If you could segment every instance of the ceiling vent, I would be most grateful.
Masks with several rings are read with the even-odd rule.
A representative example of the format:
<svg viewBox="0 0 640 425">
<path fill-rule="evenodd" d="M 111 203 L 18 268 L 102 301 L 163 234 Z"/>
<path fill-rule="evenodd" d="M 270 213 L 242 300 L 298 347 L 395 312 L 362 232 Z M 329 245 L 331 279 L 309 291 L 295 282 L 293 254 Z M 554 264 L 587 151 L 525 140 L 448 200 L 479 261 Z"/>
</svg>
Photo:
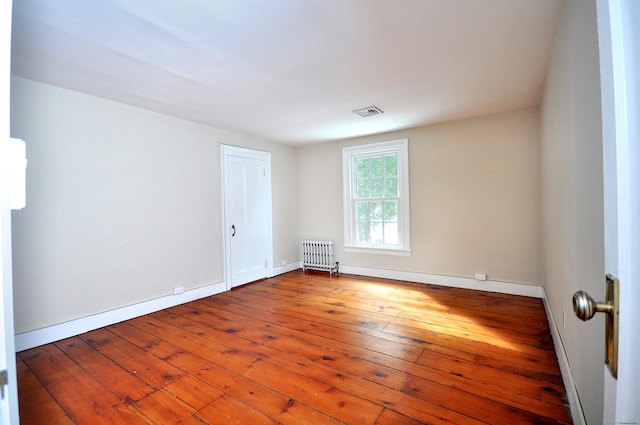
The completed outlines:
<svg viewBox="0 0 640 425">
<path fill-rule="evenodd" d="M 352 112 L 359 116 L 363 118 L 371 116 L 383 114 L 384 112 L 379 108 L 375 106 L 370 106 L 365 108 L 354 110 Z"/>
</svg>

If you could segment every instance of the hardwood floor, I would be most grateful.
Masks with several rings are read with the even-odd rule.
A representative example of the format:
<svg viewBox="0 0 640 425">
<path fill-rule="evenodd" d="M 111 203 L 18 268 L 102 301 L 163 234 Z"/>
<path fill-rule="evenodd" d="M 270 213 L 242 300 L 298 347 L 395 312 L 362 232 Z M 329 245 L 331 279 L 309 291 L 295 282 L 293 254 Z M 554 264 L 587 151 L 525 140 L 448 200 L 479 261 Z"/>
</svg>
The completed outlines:
<svg viewBox="0 0 640 425">
<path fill-rule="evenodd" d="M 326 273 L 297 271 L 241 287 L 234 290 L 19 353 L 18 362 L 21 424 L 189 424 L 373 424 L 382 425 L 445 424 L 571 424 L 565 403 L 565 393 L 541 299 L 345 275 L 331 277 Z"/>
</svg>

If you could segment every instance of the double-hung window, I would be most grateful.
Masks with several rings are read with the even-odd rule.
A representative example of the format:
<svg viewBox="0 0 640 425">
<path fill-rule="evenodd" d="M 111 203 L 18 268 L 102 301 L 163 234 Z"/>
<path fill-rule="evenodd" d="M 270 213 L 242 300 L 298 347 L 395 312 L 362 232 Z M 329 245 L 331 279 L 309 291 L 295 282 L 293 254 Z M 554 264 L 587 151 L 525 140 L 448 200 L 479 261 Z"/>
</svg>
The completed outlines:
<svg viewBox="0 0 640 425">
<path fill-rule="evenodd" d="M 410 251 L 408 157 L 408 139 L 343 148 L 343 181 L 344 205 L 345 250 L 355 252 L 371 252 L 407 255 Z"/>
</svg>

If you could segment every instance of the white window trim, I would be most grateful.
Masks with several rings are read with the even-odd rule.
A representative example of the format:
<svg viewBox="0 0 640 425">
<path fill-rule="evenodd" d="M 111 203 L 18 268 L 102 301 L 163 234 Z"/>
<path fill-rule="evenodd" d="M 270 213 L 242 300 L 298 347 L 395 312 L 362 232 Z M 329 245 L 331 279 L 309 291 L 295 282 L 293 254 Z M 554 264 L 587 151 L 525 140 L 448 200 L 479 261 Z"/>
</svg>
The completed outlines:
<svg viewBox="0 0 640 425">
<path fill-rule="evenodd" d="M 343 197 L 344 219 L 344 243 L 345 251 L 350 252 L 410 256 L 410 212 L 409 189 L 408 146 L 408 139 L 401 139 L 392 141 L 361 145 L 343 148 Z M 354 157 L 362 155 L 380 154 L 394 152 L 398 153 L 398 171 L 400 202 L 399 207 L 399 243 L 393 247 L 387 246 L 360 245 L 353 242 L 355 238 L 354 217 L 355 213 L 352 200 L 353 189 L 352 166 Z"/>
</svg>

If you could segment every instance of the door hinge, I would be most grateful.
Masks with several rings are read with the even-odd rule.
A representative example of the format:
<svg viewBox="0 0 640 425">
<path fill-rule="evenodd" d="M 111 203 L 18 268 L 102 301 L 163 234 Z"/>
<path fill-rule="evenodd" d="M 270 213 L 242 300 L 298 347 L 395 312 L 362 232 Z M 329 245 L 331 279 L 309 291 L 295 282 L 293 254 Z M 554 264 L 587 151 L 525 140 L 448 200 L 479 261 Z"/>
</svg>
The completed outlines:
<svg viewBox="0 0 640 425">
<path fill-rule="evenodd" d="M 263 176 L 267 177 L 266 176 L 266 168 L 263 168 Z"/>
<path fill-rule="evenodd" d="M 269 260 L 265 259 L 264 267 L 267 268 L 268 266 L 268 261 Z"/>
</svg>

